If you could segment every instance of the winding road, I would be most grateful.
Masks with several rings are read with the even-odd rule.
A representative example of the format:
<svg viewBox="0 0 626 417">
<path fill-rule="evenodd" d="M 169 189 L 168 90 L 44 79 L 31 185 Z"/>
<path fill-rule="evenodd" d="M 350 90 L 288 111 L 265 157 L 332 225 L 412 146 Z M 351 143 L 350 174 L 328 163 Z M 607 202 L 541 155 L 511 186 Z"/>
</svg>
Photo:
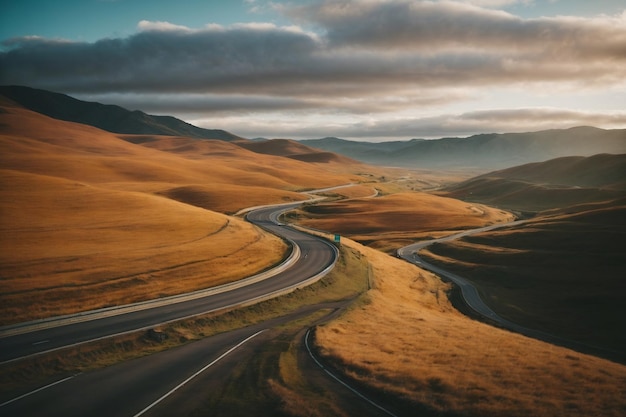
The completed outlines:
<svg viewBox="0 0 626 417">
<path fill-rule="evenodd" d="M 475 286 L 467 279 L 423 260 L 418 254 L 420 250 L 435 243 L 447 242 L 467 236 L 500 228 L 516 226 L 524 223 L 528 220 L 519 220 L 511 222 L 500 223 L 489 226 L 468 230 L 441 238 L 419 242 L 397 249 L 397 255 L 401 258 L 422 268 L 430 271 L 452 282 L 459 287 L 465 304 L 476 313 L 501 327 L 526 336 L 553 344 L 562 346 L 582 352 L 604 356 L 609 358 L 619 356 L 619 352 L 615 352 L 598 346 L 592 346 L 517 324 L 502 317 L 495 312 L 484 302 Z"/>
<path fill-rule="evenodd" d="M 278 218 L 282 212 L 295 208 L 304 202 L 286 204 L 257 208 L 249 212 L 246 217 L 252 223 L 291 242 L 295 251 L 285 265 L 278 267 L 276 271 L 229 285 L 204 291 L 111 309 L 100 310 L 63 317 L 0 328 L 0 364 L 22 358 L 120 334 L 151 328 L 157 325 L 233 307 L 246 305 L 281 295 L 316 281 L 332 269 L 338 257 L 338 251 L 330 242 L 279 223 Z M 323 189 L 309 192 L 313 193 L 329 190 Z"/>
<path fill-rule="evenodd" d="M 496 321 L 501 325 L 514 331 L 524 333 L 532 330 L 518 325 L 503 318 L 498 315 L 483 301 L 474 285 L 466 279 L 427 262 L 418 256 L 418 252 L 422 249 L 435 243 L 441 243 L 450 241 L 475 234 L 493 230 L 504 227 L 516 226 L 525 222 L 524 220 L 519 220 L 511 222 L 501 223 L 465 231 L 436 239 L 428 240 L 419 242 L 405 246 L 397 250 L 397 255 L 401 258 L 411 263 L 415 264 L 440 276 L 444 277 L 453 282 L 460 288 L 465 303 L 473 310 L 484 317 Z"/>
<path fill-rule="evenodd" d="M 337 302 L 309 305 L 282 316 L 261 323 L 222 333 L 155 354 L 123 362 L 104 368 L 84 373 L 61 375 L 45 384 L 6 398 L 0 397 L 0 415 L 27 417 L 31 416 L 64 417 L 102 416 L 149 417 L 193 414 L 198 408 L 206 408 L 205 402 L 208 394 L 220 391 L 227 380 L 237 374 L 236 368 L 273 343 L 285 343 L 275 340 L 281 331 L 279 327 L 298 320 L 305 327 L 309 325 L 310 315 L 324 309 L 332 312 L 318 320 L 324 320 L 350 304 L 351 299 Z M 327 390 L 342 400 L 346 410 L 350 410 L 350 414 L 366 417 L 388 417 L 393 415 L 332 375 L 328 378 L 328 373 L 314 358 L 302 364 L 308 377 L 313 381 L 323 381 L 321 386 L 315 385 L 317 390 Z M 305 357 L 303 350 L 300 356 Z"/>
</svg>

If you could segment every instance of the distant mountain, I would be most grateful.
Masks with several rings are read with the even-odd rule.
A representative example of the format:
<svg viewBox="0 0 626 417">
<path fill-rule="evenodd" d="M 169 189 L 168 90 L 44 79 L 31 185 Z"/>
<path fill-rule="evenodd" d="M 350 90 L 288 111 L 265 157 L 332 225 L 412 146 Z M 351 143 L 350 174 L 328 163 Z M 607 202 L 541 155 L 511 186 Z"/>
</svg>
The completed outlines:
<svg viewBox="0 0 626 417">
<path fill-rule="evenodd" d="M 610 201 L 626 199 L 626 155 L 600 154 L 588 157 L 564 157 L 538 163 L 532 163 L 492 172 L 452 185 L 442 190 L 446 196 L 469 201 L 479 202 L 507 209 L 536 212 L 551 209 L 563 209 L 582 204 L 599 203 L 611 205 Z"/>
<path fill-rule="evenodd" d="M 140 111 L 131 111 L 115 105 L 105 105 L 101 103 L 82 101 L 63 94 L 21 86 L 0 86 L 0 95 L 28 109 L 57 119 L 90 125 L 114 133 L 180 136 L 203 139 L 217 139 L 227 141 L 244 139 L 226 131 L 217 129 L 206 129 L 200 128 L 170 116 L 159 116 L 149 115 Z"/>
<path fill-rule="evenodd" d="M 499 169 L 532 162 L 539 162 L 565 156 L 589 156 L 600 153 L 611 153 L 615 154 L 626 153 L 626 129 L 616 130 L 605 130 L 592 127 L 576 127 L 576 128 L 523 133 L 491 134 L 482 134 L 464 138 L 445 138 L 433 140 L 413 139 L 414 140 L 376 143 L 350 141 L 336 138 L 304 140 L 301 143 L 341 154 L 368 163 L 383 165 L 432 168 L 472 168 Z"/>
</svg>

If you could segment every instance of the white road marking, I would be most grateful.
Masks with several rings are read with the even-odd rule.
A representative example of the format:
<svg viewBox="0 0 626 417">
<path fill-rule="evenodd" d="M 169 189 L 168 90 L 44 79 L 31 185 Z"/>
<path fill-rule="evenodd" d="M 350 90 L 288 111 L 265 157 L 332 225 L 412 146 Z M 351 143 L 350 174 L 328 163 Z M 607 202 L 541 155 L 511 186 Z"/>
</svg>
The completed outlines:
<svg viewBox="0 0 626 417">
<path fill-rule="evenodd" d="M 305 345 L 310 357 L 315 361 L 315 363 L 331 377 L 351 391 L 358 396 L 380 410 L 393 417 L 398 417 L 388 410 L 377 404 L 344 382 L 332 373 L 322 365 L 314 355 L 310 349 L 308 339 L 309 339 L 310 329 L 305 333 Z"/>
<path fill-rule="evenodd" d="M 55 382 L 39 388 L 35 390 L 22 395 L 10 400 L 0 404 L 0 407 L 2 407 L 12 403 L 29 396 L 46 389 L 66 381 L 71 379 L 80 374 L 76 374 L 71 376 Z"/>
<path fill-rule="evenodd" d="M 36 345 L 42 344 L 50 342 L 50 340 L 42 340 L 44 341 L 40 341 L 32 343 L 33 346 Z"/>
<path fill-rule="evenodd" d="M 138 417 L 144 414 L 152 408 L 168 397 L 180 388 L 199 375 L 207 369 L 212 366 L 242 345 L 266 330 L 266 328 L 250 336 L 231 348 L 216 359 L 204 367 L 182 382 L 174 388 L 154 402 L 144 409 L 135 415 L 134 417 Z"/>
</svg>

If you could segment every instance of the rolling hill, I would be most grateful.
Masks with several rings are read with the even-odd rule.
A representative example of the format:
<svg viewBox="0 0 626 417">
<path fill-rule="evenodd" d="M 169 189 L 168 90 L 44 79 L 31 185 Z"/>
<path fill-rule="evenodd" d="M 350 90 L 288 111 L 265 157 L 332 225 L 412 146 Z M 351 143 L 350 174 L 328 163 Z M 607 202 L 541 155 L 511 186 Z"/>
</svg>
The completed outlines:
<svg viewBox="0 0 626 417">
<path fill-rule="evenodd" d="M 626 273 L 623 254 L 626 235 L 626 155 L 601 154 L 588 157 L 557 158 L 546 162 L 524 165 L 486 174 L 447 188 L 445 195 L 531 213 L 534 217 L 522 225 L 467 237 L 456 241 L 431 246 L 422 255 L 427 259 L 472 280 L 476 284 L 488 303 L 496 312 L 512 321 L 605 349 L 617 360 L 625 361 L 626 343 L 626 306 L 622 278 Z"/>
<path fill-rule="evenodd" d="M 445 138 L 433 140 L 414 139 L 409 141 L 399 141 L 374 143 L 349 141 L 336 138 L 329 138 L 300 141 L 307 145 L 344 155 L 368 163 L 383 165 L 422 168 L 478 168 L 486 170 L 501 169 L 532 162 L 539 162 L 563 156 L 589 156 L 600 153 L 626 153 L 626 129 L 618 130 L 606 130 L 590 127 L 577 127 L 572 129 L 552 130 L 524 133 L 484 134 L 463 138 Z"/>
<path fill-rule="evenodd" d="M 63 94 L 21 86 L 0 86 L 0 95 L 28 109 L 57 119 L 89 125 L 114 133 L 183 136 L 201 139 L 216 139 L 228 141 L 244 139 L 226 131 L 217 129 L 205 129 L 197 127 L 170 116 L 153 116 L 137 110 L 131 111 L 115 105 L 105 105 L 100 103 L 82 101 Z"/>
<path fill-rule="evenodd" d="M 532 163 L 484 174 L 443 189 L 444 195 L 469 201 L 474 201 L 520 211 L 538 211 L 562 208 L 584 203 L 613 200 L 624 196 L 626 192 L 626 155 L 599 154 L 589 157 L 563 157 L 539 163 Z"/>
<path fill-rule="evenodd" d="M 258 153 L 272 155 L 282 156 L 306 162 L 319 163 L 327 163 L 332 162 L 353 165 L 361 163 L 355 160 L 338 154 L 334 152 L 325 151 L 321 151 L 293 140 L 285 139 L 272 139 L 263 141 L 237 141 L 236 144 L 244 148 Z"/>
<path fill-rule="evenodd" d="M 238 279 L 267 268 L 281 260 L 287 247 L 282 240 L 265 234 L 241 219 L 226 215 L 250 206 L 305 199 L 297 190 L 325 187 L 359 181 L 356 175 L 332 173 L 316 165 L 278 156 L 258 154 L 229 142 L 156 135 L 118 135 L 88 125 L 58 120 L 12 104 L 0 106 L 0 292 L 2 324 L 133 302 L 203 288 Z"/>
</svg>

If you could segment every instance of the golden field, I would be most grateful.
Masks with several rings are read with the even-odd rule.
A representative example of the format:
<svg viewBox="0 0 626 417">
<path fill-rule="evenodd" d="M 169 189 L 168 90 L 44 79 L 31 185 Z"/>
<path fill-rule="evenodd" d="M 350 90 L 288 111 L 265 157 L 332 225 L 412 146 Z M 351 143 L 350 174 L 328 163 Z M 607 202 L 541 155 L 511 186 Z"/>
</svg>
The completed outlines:
<svg viewBox="0 0 626 417">
<path fill-rule="evenodd" d="M 441 179 L 431 175 L 416 177 L 393 170 L 393 180 L 384 176 L 388 171 L 371 169 L 322 152 L 310 152 L 289 141 L 243 147 L 235 143 L 161 136 L 117 135 L 83 125 L 58 121 L 11 105 L 0 109 L 0 299 L 4 324 L 175 294 L 233 281 L 269 267 L 284 258 L 286 245 L 231 214 L 249 206 L 305 199 L 299 191 L 350 183 L 362 183 L 347 189 L 329 191 L 327 195 L 348 200 L 309 205 L 289 215 L 300 224 L 349 236 L 369 246 L 342 239 L 371 264 L 371 289 L 343 316 L 317 329 L 316 340 L 325 358 L 358 382 L 402 398 L 409 405 L 434 414 L 474 416 L 621 416 L 626 410 L 626 366 L 530 339 L 469 319 L 454 309 L 448 298 L 450 287 L 428 272 L 382 253 L 419 239 L 510 220 L 512 214 L 488 206 L 407 190 L 433 188 Z M 448 174 L 443 181 L 464 174 Z"/>
<path fill-rule="evenodd" d="M 513 220 L 513 215 L 507 212 L 480 204 L 468 203 L 462 201 L 421 192 L 408 192 L 404 191 L 372 198 L 354 198 L 347 201 L 341 201 L 305 206 L 297 212 L 297 222 L 301 225 L 348 236 L 360 242 L 369 244 L 375 248 L 389 252 L 396 248 L 411 243 L 415 240 L 438 236 L 458 230 L 478 227 Z"/>
<path fill-rule="evenodd" d="M 324 357 L 360 383 L 399 396 L 407 402 L 407 410 L 425 407 L 429 415 L 500 416 L 623 416 L 626 409 L 626 366 L 545 343 L 487 325 L 467 318 L 452 307 L 447 297 L 448 286 L 428 272 L 346 239 L 344 243 L 364 254 L 372 265 L 374 286 L 361 302 L 340 318 L 316 329 L 316 341 Z"/>
<path fill-rule="evenodd" d="M 288 247 L 279 239 L 267 234 L 238 218 L 225 215 L 249 206 L 305 199 L 297 190 L 318 188 L 358 181 L 361 177 L 345 174 L 344 167 L 325 164 L 325 170 L 316 165 L 271 155 L 257 154 L 230 143 L 165 137 L 123 137 L 84 125 L 60 121 L 18 107 L 4 106 L 1 113 L 0 154 L 0 279 L 1 324 L 5 324 L 138 301 L 200 289 L 239 279 L 270 267 L 284 258 Z"/>
</svg>

